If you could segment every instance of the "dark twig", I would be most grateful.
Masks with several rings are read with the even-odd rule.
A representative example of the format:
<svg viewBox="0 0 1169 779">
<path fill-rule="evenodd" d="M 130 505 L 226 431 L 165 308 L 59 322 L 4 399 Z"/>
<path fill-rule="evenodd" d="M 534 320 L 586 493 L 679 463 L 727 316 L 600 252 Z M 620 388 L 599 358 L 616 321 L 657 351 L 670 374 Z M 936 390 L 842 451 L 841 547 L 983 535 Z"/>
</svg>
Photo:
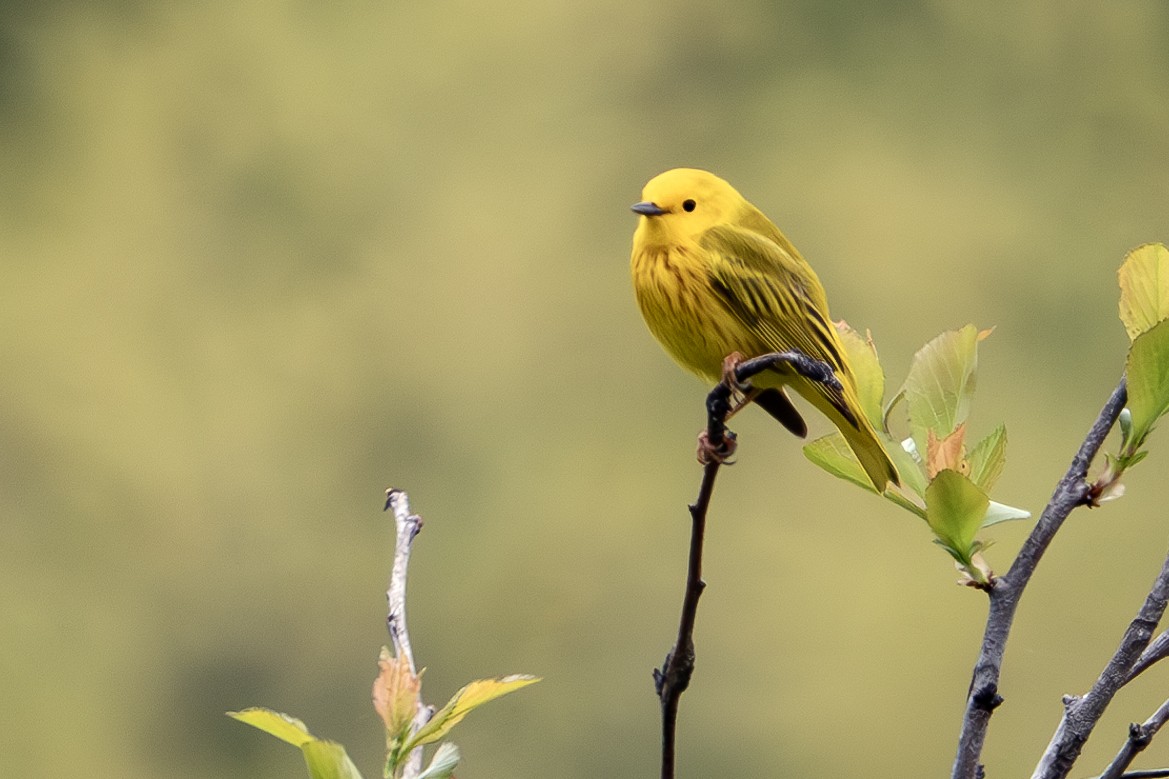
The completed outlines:
<svg viewBox="0 0 1169 779">
<path fill-rule="evenodd" d="M 1169 631 L 1162 631 L 1149 645 L 1142 653 L 1131 670 L 1128 681 L 1130 681 L 1153 665 L 1169 656 Z"/>
<path fill-rule="evenodd" d="M 1005 647 L 1021 595 L 1055 534 L 1073 509 L 1086 503 L 1089 487 L 1086 481 L 1087 470 L 1128 399 L 1123 378 L 1101 411 L 1042 514 L 1008 571 L 997 579 L 988 591 L 989 607 L 984 635 L 972 677 L 955 760 L 952 770 L 952 779 L 975 779 L 979 771 L 979 761 L 991 715 L 1002 699 L 998 694 L 998 684 Z"/>
<path fill-rule="evenodd" d="M 1143 723 L 1130 725 L 1128 738 L 1117 755 L 1098 779 L 1121 779 L 1121 777 L 1131 777 L 1138 772 L 1124 773 L 1138 754 L 1145 749 L 1159 730 L 1169 719 L 1169 700 L 1167 700 Z M 1159 774 L 1157 776 L 1169 776 L 1168 772 Z M 1166 771 L 1166 769 L 1155 769 L 1159 771 Z"/>
<path fill-rule="evenodd" d="M 688 507 L 692 522 L 686 582 L 677 638 L 661 668 L 655 668 L 653 673 L 656 691 L 662 706 L 662 779 L 673 779 L 675 774 L 676 728 L 680 697 L 688 686 L 694 670 L 695 658 L 693 636 L 699 599 L 705 587 L 702 577 L 702 558 L 707 514 L 713 494 L 714 483 L 723 460 L 717 457 L 706 461 L 697 500 Z M 764 355 L 739 363 L 734 370 L 734 381 L 741 385 L 763 371 L 785 365 L 811 380 L 839 389 L 840 384 L 830 366 L 794 351 Z M 704 436 L 709 451 L 724 453 L 733 450 L 734 433 L 726 429 L 726 420 L 731 411 L 731 399 L 736 388 L 723 381 L 709 393 L 706 403 L 708 420 Z"/>
<path fill-rule="evenodd" d="M 676 643 L 667 655 L 662 667 L 654 670 L 655 689 L 661 702 L 663 730 L 662 735 L 662 767 L 661 776 L 665 779 L 673 779 L 675 772 L 675 746 L 676 724 L 681 693 L 688 687 L 695 663 L 693 637 L 698 601 L 705 587 L 701 572 L 703 545 L 707 512 L 713 491 L 714 482 L 721 464 L 717 459 L 705 464 L 702 482 L 697 500 L 689 508 L 692 524 L 687 576 L 682 610 Z"/>
<path fill-rule="evenodd" d="M 1169 601 L 1169 556 L 1167 556 L 1159 575 L 1136 616 L 1127 628 L 1119 647 L 1088 693 L 1081 697 L 1068 700 L 1061 721 L 1033 775 L 1033 779 L 1062 779 L 1067 776 L 1079 755 L 1083 746 L 1114 696 L 1132 676 L 1132 668 L 1149 643 Z M 1134 740 L 1130 733 L 1130 744 Z"/>
</svg>

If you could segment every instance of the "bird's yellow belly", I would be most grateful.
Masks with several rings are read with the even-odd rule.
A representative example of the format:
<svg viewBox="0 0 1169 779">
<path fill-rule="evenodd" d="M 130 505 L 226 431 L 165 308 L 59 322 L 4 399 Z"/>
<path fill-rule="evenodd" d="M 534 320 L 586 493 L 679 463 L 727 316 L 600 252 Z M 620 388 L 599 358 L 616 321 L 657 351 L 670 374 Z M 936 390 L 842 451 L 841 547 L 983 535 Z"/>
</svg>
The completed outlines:
<svg viewBox="0 0 1169 779">
<path fill-rule="evenodd" d="M 684 367 L 711 382 L 720 381 L 724 357 L 736 351 L 748 356 L 765 352 L 742 337 L 743 328 L 719 301 L 705 273 L 685 262 L 685 258 L 666 251 L 648 250 L 634 256 L 632 265 L 636 298 L 648 328 L 674 360 Z"/>
</svg>

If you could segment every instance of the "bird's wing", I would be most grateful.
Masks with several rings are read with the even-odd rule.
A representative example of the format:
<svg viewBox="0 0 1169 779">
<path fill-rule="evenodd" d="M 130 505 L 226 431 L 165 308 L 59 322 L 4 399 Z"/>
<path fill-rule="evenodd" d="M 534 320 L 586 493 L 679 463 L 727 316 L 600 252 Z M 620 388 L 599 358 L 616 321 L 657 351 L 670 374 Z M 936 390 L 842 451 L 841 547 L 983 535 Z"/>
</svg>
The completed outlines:
<svg viewBox="0 0 1169 779">
<path fill-rule="evenodd" d="M 718 226 L 707 231 L 700 240 L 709 269 L 711 285 L 728 312 L 758 341 L 747 348 L 762 347 L 762 351 L 798 350 L 831 366 L 840 382 L 838 389 L 806 378 L 789 379 L 796 390 L 828 416 L 838 428 L 879 493 L 890 483 L 899 484 L 898 474 L 873 426 L 865 417 L 858 398 L 854 378 L 841 341 L 829 318 L 824 292 L 811 268 L 797 255 L 763 235 L 731 226 Z"/>
<path fill-rule="evenodd" d="M 700 240 L 701 246 L 708 252 L 712 285 L 727 310 L 770 351 L 797 350 L 832 367 L 842 381 L 851 384 L 853 380 L 835 327 L 829 320 L 824 292 L 819 282 L 806 264 L 763 236 L 731 226 L 717 226 L 707 231 Z M 847 406 L 840 392 L 818 384 L 818 389 L 840 408 Z"/>
</svg>

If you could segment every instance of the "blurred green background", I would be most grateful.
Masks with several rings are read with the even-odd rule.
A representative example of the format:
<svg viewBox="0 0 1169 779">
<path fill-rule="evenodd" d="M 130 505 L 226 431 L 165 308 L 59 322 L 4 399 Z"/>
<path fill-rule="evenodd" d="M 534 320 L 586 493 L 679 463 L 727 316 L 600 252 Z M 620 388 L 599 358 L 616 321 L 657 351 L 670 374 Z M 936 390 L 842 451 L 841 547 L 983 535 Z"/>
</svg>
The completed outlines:
<svg viewBox="0 0 1169 779">
<path fill-rule="evenodd" d="M 655 776 L 660 725 L 649 673 L 671 644 L 679 606 L 704 388 L 670 363 L 642 326 L 627 279 L 633 203 L 650 176 L 680 164 L 714 169 L 772 216 L 817 267 L 838 316 L 873 330 L 893 387 L 927 338 L 967 322 L 998 328 L 984 345 L 972 435 L 1005 420 L 1011 441 L 998 499 L 1038 511 L 1121 372 L 1127 340 L 1117 319 L 1115 271 L 1129 247 L 1169 237 L 1169 11 L 1163 3 L 953 2 L 543 3 L 120 2 L 0 4 L 0 690 L 0 773 L 6 776 L 287 777 L 302 771 L 295 751 L 222 715 L 226 710 L 261 704 L 300 715 L 318 735 L 343 741 L 368 777 L 379 776 L 382 736 L 368 697 L 383 627 L 392 522 L 380 510 L 386 486 L 405 488 L 427 523 L 411 568 L 411 627 L 428 701 L 440 703 L 468 679 L 510 672 L 539 673 L 546 681 L 474 714 L 455 731 L 467 777 Z M 946 776 L 985 610 L 983 595 L 955 586 L 952 565 L 911 516 L 811 467 L 796 442 L 759 412 L 738 419 L 740 462 L 721 476 L 711 520 L 695 682 L 681 704 L 682 776 Z M 1145 594 L 1164 555 L 1167 441 L 1153 435 L 1153 455 L 1128 478 L 1129 496 L 1096 512 L 1079 511 L 1057 539 L 1021 607 L 985 756 L 992 777 L 1029 773 L 1059 719 L 1061 694 L 1086 691 Z M 1165 668 L 1119 697 L 1076 773 L 1093 774 L 1164 697 Z M 991 565 L 1004 570 L 1030 524 L 995 527 Z M 1164 739 L 1138 765 L 1169 763 Z"/>
</svg>

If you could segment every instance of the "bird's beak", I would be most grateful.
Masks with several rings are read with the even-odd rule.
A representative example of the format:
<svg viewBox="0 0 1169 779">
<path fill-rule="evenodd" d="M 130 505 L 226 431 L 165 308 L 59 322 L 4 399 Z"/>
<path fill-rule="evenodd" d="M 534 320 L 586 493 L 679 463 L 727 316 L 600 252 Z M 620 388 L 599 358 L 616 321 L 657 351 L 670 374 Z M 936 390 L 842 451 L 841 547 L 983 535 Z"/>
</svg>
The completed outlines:
<svg viewBox="0 0 1169 779">
<path fill-rule="evenodd" d="M 647 217 L 658 216 L 669 212 L 654 203 L 646 201 L 636 203 L 631 206 L 631 210 L 636 213 Z"/>
</svg>

